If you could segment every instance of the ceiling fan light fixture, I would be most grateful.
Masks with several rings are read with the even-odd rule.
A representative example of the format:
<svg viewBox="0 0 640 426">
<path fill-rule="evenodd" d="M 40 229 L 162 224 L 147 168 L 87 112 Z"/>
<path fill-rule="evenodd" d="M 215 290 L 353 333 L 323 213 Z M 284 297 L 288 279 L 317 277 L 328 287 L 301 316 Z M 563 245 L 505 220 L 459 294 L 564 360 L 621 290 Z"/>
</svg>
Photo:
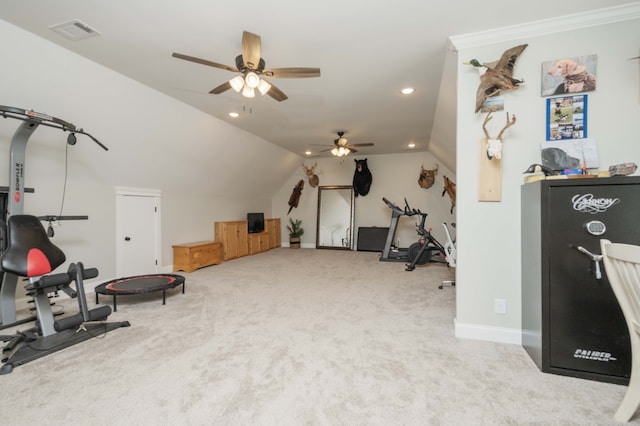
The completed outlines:
<svg viewBox="0 0 640 426">
<path fill-rule="evenodd" d="M 257 88 L 262 95 L 265 95 L 271 88 L 271 84 L 269 84 L 266 80 L 262 79 L 260 79 L 260 81 L 257 87 Z"/>
<path fill-rule="evenodd" d="M 254 89 L 246 85 L 245 85 L 242 90 L 242 96 L 249 98 L 251 98 L 255 97 L 255 94 Z"/>
<path fill-rule="evenodd" d="M 229 80 L 229 84 L 231 85 L 232 89 L 239 93 L 242 89 L 244 85 L 244 80 L 242 76 L 239 75 Z"/>
<path fill-rule="evenodd" d="M 254 72 L 248 72 L 245 76 L 245 84 L 251 88 L 253 89 L 257 88 L 260 82 L 260 79 L 258 75 Z"/>
<path fill-rule="evenodd" d="M 331 150 L 331 152 L 334 156 L 341 157 L 348 155 L 350 152 L 351 151 L 347 148 L 340 146 L 341 147 L 336 147 Z"/>
</svg>

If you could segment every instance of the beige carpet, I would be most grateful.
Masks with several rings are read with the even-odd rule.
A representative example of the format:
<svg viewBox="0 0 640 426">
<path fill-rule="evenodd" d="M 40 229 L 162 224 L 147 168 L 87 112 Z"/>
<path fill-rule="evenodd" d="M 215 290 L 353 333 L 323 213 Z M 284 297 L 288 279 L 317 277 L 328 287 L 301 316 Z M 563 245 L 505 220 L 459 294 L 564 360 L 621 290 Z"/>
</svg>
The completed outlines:
<svg viewBox="0 0 640 426">
<path fill-rule="evenodd" d="M 186 274 L 186 295 L 175 288 L 162 307 L 160 294 L 118 298 L 118 310 L 109 320 L 129 320 L 132 325 L 17 368 L 11 374 L 0 376 L 0 425 L 504 425 L 613 425 L 613 415 L 627 387 L 541 373 L 520 346 L 454 338 L 455 287 L 438 288 L 439 281 L 452 277 L 454 271 L 441 264 L 430 264 L 405 273 L 403 263 L 379 262 L 377 253 L 281 248 Z"/>
</svg>

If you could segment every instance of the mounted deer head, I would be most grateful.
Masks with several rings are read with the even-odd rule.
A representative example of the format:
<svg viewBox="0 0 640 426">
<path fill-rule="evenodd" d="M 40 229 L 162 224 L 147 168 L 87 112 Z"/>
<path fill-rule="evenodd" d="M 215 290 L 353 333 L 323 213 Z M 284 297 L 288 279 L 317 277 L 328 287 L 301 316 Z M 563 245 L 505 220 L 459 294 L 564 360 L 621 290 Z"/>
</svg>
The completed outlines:
<svg viewBox="0 0 640 426">
<path fill-rule="evenodd" d="M 509 112 L 506 113 L 507 118 L 507 122 L 500 132 L 497 137 L 494 138 L 490 136 L 486 128 L 486 124 L 491 120 L 492 116 L 492 112 L 489 112 L 486 117 L 483 123 L 482 127 L 486 137 L 487 147 L 487 155 L 489 159 L 493 159 L 494 157 L 498 160 L 500 160 L 502 155 L 502 136 L 506 129 L 515 124 L 516 120 L 516 116 L 514 114 L 511 120 L 509 117 Z"/>
<path fill-rule="evenodd" d="M 424 189 L 430 188 L 434 183 L 435 176 L 438 170 L 438 164 L 436 164 L 434 169 L 429 170 L 424 168 L 424 164 L 422 164 L 420 173 L 418 181 L 419 186 Z"/>
<path fill-rule="evenodd" d="M 316 161 L 312 166 L 308 168 L 303 162 L 302 164 L 302 168 L 303 166 L 304 171 L 308 178 L 309 185 L 314 188 L 318 186 L 319 182 L 319 178 L 318 177 L 315 173 L 315 169 L 317 165 Z"/>
</svg>

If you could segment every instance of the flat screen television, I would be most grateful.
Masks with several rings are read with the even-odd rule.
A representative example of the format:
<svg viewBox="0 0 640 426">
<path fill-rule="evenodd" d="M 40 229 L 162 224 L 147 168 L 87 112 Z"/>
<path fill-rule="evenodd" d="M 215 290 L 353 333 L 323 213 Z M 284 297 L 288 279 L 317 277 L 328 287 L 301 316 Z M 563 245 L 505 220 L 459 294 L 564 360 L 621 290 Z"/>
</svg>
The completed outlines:
<svg viewBox="0 0 640 426">
<path fill-rule="evenodd" d="M 248 229 L 248 233 L 259 233 L 264 231 L 264 213 L 247 213 Z"/>
</svg>

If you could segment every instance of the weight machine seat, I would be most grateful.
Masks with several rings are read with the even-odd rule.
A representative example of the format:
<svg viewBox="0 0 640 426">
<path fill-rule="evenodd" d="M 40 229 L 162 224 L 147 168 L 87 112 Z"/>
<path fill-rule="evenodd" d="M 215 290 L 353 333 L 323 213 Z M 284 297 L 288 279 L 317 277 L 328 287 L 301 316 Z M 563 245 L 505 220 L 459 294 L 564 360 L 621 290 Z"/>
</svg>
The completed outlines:
<svg viewBox="0 0 640 426">
<path fill-rule="evenodd" d="M 50 241 L 44 228 L 37 217 L 30 215 L 14 215 L 9 218 L 7 229 L 8 245 L 2 256 L 1 263 L 2 269 L 15 275 L 30 278 L 48 274 L 65 262 L 66 258 L 62 251 Z"/>
</svg>

